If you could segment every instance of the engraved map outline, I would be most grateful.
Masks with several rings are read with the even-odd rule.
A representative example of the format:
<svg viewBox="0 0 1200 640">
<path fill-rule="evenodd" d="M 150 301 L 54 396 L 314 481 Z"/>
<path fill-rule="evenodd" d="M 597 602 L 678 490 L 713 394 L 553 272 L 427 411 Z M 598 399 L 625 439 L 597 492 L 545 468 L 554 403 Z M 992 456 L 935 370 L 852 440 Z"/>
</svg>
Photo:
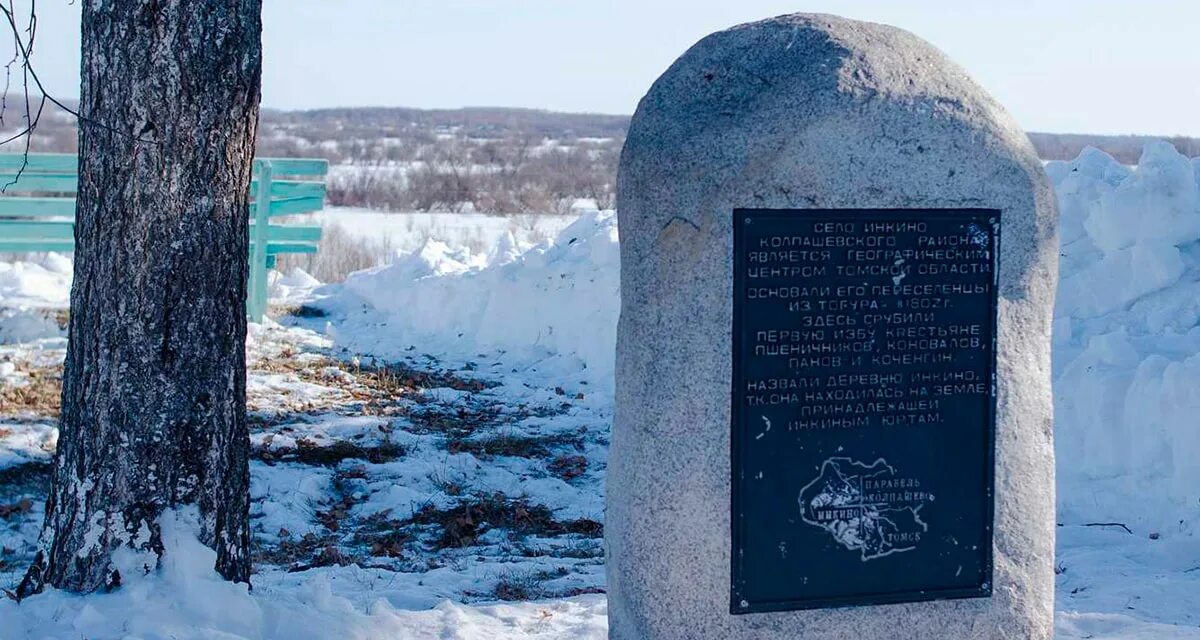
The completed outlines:
<svg viewBox="0 0 1200 640">
<path fill-rule="evenodd" d="M 913 500 L 911 504 L 888 502 L 865 502 L 864 497 L 870 494 L 863 488 L 863 480 L 886 475 L 896 478 L 896 470 L 882 456 L 869 465 L 845 456 L 832 456 L 821 464 L 818 476 L 801 488 L 797 497 L 802 521 L 828 532 L 836 542 L 851 551 L 860 551 L 860 561 L 865 562 L 916 549 L 919 539 L 906 546 L 898 546 L 882 535 L 875 541 L 868 535 L 882 530 L 880 523 L 885 521 L 895 531 L 904 531 L 906 526 L 920 527 L 919 534 L 928 533 L 929 525 L 919 515 L 926 504 L 935 500 L 935 496 L 926 492 L 915 492 L 921 495 L 929 494 L 926 500 Z M 820 507 L 855 511 L 858 517 L 848 518 L 836 518 L 829 520 L 814 519 L 809 516 Z M 908 512 L 912 523 L 899 523 L 889 516 L 889 512 Z M 830 485 L 829 472 L 834 474 L 845 490 L 853 492 L 852 497 Z M 862 473 L 848 476 L 844 466 L 862 469 Z M 822 497 L 831 501 L 819 505 L 815 504 Z M 807 498 L 814 487 L 819 492 Z M 847 498 L 849 502 L 835 502 L 839 498 Z M 872 546 L 876 542 L 880 545 L 876 551 Z M 867 530 L 872 525 L 875 531 Z"/>
</svg>

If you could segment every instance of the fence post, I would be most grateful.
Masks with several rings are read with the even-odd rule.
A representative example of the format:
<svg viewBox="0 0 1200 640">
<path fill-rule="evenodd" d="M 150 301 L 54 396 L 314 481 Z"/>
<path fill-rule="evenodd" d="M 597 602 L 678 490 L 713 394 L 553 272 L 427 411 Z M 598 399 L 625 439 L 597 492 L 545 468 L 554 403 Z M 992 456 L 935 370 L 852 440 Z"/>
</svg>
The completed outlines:
<svg viewBox="0 0 1200 640">
<path fill-rule="evenodd" d="M 267 266 L 268 232 L 270 211 L 272 170 L 270 162 L 266 160 L 258 160 L 258 185 L 255 196 L 255 207 L 254 224 L 251 230 L 252 247 L 251 252 L 247 308 L 250 321 L 261 322 L 265 316 L 267 308 Z"/>
</svg>

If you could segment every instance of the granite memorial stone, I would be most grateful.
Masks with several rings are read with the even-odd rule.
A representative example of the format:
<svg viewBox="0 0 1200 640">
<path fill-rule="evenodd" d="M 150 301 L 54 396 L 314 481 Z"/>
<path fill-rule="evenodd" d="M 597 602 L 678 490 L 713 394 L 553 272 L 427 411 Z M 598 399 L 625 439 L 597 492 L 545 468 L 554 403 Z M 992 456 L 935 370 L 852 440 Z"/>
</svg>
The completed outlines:
<svg viewBox="0 0 1200 640">
<path fill-rule="evenodd" d="M 901 29 L 824 15 L 790 15 L 711 34 L 690 49 L 657 80 L 635 112 L 620 162 L 617 205 L 621 232 L 622 306 L 617 345 L 617 403 L 608 471 L 606 531 L 610 637 L 625 640 L 703 638 L 1049 639 L 1053 632 L 1054 472 L 1049 362 L 1057 241 L 1053 195 L 1027 138 L 1006 113 L 941 52 Z"/>
</svg>

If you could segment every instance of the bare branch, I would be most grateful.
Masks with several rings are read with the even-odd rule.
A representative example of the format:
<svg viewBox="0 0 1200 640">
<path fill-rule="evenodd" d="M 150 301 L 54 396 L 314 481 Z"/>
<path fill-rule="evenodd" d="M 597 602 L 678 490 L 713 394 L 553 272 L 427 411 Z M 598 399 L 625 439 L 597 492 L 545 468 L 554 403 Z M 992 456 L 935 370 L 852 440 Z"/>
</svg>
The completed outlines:
<svg viewBox="0 0 1200 640">
<path fill-rule="evenodd" d="M 131 139 L 141 143 L 158 144 L 155 140 L 124 131 L 93 119 L 68 106 L 48 92 L 33 66 L 31 61 L 37 34 L 38 23 L 35 0 L 30 0 L 30 14 L 24 28 L 20 27 L 12 0 L 8 0 L 6 5 L 0 3 L 0 11 L 4 16 L 13 39 L 13 57 L 5 66 L 4 92 L 0 97 L 0 127 L 4 124 L 4 115 L 8 105 L 8 94 L 11 87 L 12 67 L 16 64 L 20 64 L 26 126 L 19 132 L 1 141 L 0 146 L 25 138 L 24 159 L 21 166 L 10 182 L 0 187 L 0 193 L 16 183 L 28 165 L 28 155 L 31 149 L 32 137 L 39 123 L 47 102 L 74 117 L 79 126 L 88 125 L 97 127 L 113 134 Z M 31 96 L 31 80 L 37 94 Z"/>
</svg>

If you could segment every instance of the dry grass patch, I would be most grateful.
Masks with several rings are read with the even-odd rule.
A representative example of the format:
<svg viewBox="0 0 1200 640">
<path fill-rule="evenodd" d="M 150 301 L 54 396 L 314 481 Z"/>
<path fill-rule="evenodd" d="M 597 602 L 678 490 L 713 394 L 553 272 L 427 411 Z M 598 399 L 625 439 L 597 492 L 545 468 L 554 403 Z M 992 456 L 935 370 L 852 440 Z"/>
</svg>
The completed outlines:
<svg viewBox="0 0 1200 640">
<path fill-rule="evenodd" d="M 527 436 L 508 434 L 500 434 L 481 438 L 451 438 L 447 444 L 447 448 L 450 453 L 470 453 L 479 457 L 505 456 L 538 459 L 550 457 L 554 447 L 571 446 L 577 449 L 583 444 L 580 436 L 571 434 L 562 434 L 539 436 Z"/>
<path fill-rule="evenodd" d="M 397 393 L 429 389 L 446 388 L 475 393 L 494 387 L 496 384 L 476 379 L 464 377 L 448 371 L 422 370 L 403 363 L 363 364 L 356 365 L 351 362 L 339 361 L 336 365 L 354 375 L 357 381 L 371 389 L 387 393 Z"/>
<path fill-rule="evenodd" d="M 357 358 L 346 360 L 326 357 L 301 361 L 295 358 L 297 354 L 286 348 L 275 357 L 263 358 L 254 363 L 254 370 L 292 375 L 301 381 L 321 386 L 334 387 L 347 396 L 328 403 L 338 405 L 343 414 L 386 416 L 407 415 L 411 410 L 408 403 L 401 401 L 408 399 L 418 402 L 427 402 L 418 393 L 430 389 L 446 388 L 473 393 L 493 387 L 494 383 L 464 377 L 448 371 L 423 370 L 401 363 L 363 363 Z"/>
<path fill-rule="evenodd" d="M 490 595 L 497 600 L 508 601 L 525 601 L 538 599 L 548 596 L 544 584 L 546 578 L 541 574 L 545 572 L 513 572 L 500 577 Z"/>
<path fill-rule="evenodd" d="M 547 466 L 549 472 L 557 477 L 569 482 L 585 474 L 588 468 L 588 462 L 587 458 L 581 455 L 562 455 L 552 460 Z"/>
<path fill-rule="evenodd" d="M 269 310 L 269 315 L 277 317 L 284 316 L 289 316 L 308 319 L 315 318 L 323 318 L 329 316 L 325 310 L 315 306 L 306 304 L 300 304 L 298 305 L 272 305 Z"/>
<path fill-rule="evenodd" d="M 480 535 L 492 529 L 503 529 L 517 535 L 532 535 L 553 536 L 567 534 L 577 534 L 589 537 L 599 537 L 603 532 L 603 525 L 595 521 L 584 519 L 563 522 L 555 519 L 551 510 L 543 505 L 534 505 L 523 499 L 512 499 L 500 493 L 474 495 L 469 499 L 449 509 L 440 509 L 432 505 L 427 505 L 412 516 L 408 523 L 422 525 L 437 525 L 442 531 L 435 541 L 436 548 L 460 548 L 474 545 Z"/>
<path fill-rule="evenodd" d="M 315 567 L 352 564 L 351 560 L 337 548 L 338 541 L 335 535 L 319 535 L 308 533 L 301 537 L 293 538 L 288 531 L 280 531 L 280 543 L 271 546 L 255 545 L 255 563 L 287 568 L 289 572 L 303 571 Z"/>
<path fill-rule="evenodd" d="M 404 412 L 412 423 L 411 432 L 422 434 L 433 433 L 443 434 L 452 440 L 462 440 L 481 430 L 499 423 L 503 407 L 498 404 L 481 404 L 457 407 L 450 410 L 434 408 L 426 408 Z"/>
<path fill-rule="evenodd" d="M 402 560 L 405 556 L 405 549 L 407 545 L 415 540 L 414 536 L 403 530 L 404 522 L 390 518 L 391 510 L 383 510 L 366 517 L 359 521 L 358 527 L 352 538 L 353 542 L 365 548 L 371 556 Z"/>
<path fill-rule="evenodd" d="M 0 519 L 6 520 L 11 516 L 29 513 L 33 507 L 33 502 L 28 498 L 23 498 L 10 504 L 4 504 L 0 503 Z"/>
<path fill-rule="evenodd" d="M 338 440 L 326 445 L 321 445 L 308 438 L 298 439 L 295 447 L 271 447 L 272 438 L 268 435 L 261 446 L 254 446 L 251 450 L 251 457 L 269 464 L 280 462 L 293 462 L 317 466 L 334 467 L 346 460 L 361 460 L 377 464 L 393 461 L 405 455 L 406 451 L 404 447 L 387 439 L 366 446 L 346 440 Z"/>
<path fill-rule="evenodd" d="M 547 582 L 569 575 L 571 570 L 567 567 L 560 567 L 551 570 L 533 571 L 513 571 L 502 574 L 491 591 L 486 593 L 468 592 L 467 595 L 505 601 L 524 601 L 551 598 L 571 597 L 584 594 L 605 593 L 603 589 L 597 587 L 575 588 L 564 590 L 554 590 L 547 588 Z"/>
<path fill-rule="evenodd" d="M 43 367 L 31 369 L 27 372 L 26 384 L 18 385 L 5 385 L 0 388 L 0 414 L 9 415 L 33 415 L 49 417 L 56 417 L 60 414 L 62 383 L 62 366 L 57 367 Z"/>
</svg>

